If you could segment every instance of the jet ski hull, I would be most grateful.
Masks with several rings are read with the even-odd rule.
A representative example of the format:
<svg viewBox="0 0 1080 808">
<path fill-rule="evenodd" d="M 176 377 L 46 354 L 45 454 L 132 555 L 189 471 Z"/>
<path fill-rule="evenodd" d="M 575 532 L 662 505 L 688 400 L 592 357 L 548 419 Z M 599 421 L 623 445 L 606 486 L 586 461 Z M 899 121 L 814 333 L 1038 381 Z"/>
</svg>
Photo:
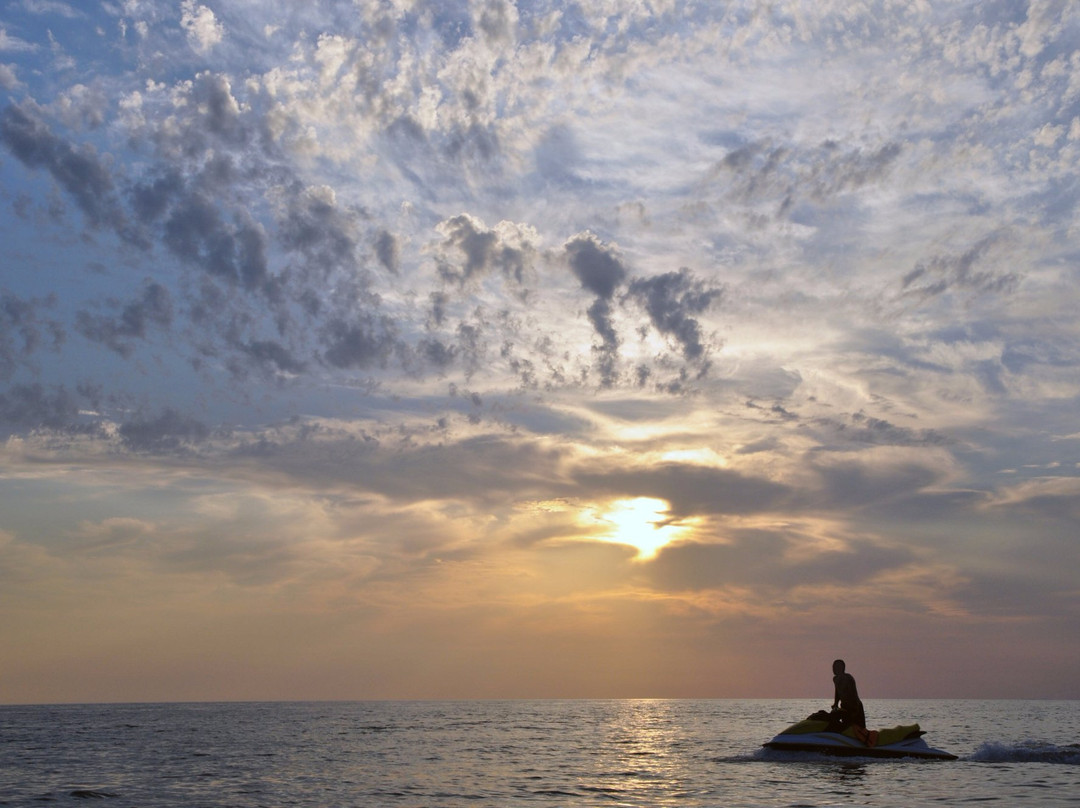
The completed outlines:
<svg viewBox="0 0 1080 808">
<path fill-rule="evenodd" d="M 782 733 L 763 745 L 765 748 L 783 751 L 808 752 L 834 756 L 881 758 L 912 758 L 942 760 L 956 760 L 957 756 L 928 746 L 921 736 L 909 737 L 892 744 L 869 747 L 850 737 L 834 732 L 816 732 L 812 733 L 788 734 Z"/>
</svg>

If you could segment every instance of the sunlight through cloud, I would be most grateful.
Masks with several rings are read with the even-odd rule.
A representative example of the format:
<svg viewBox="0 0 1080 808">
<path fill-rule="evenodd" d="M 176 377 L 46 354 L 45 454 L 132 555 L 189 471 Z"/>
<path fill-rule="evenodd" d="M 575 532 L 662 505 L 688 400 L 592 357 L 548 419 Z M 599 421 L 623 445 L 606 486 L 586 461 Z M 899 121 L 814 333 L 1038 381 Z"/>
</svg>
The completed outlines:
<svg viewBox="0 0 1080 808">
<path fill-rule="evenodd" d="M 641 561 L 654 558 L 661 548 L 685 535 L 689 528 L 683 523 L 674 524 L 669 514 L 669 504 L 663 500 L 647 497 L 636 498 L 616 500 L 596 516 L 597 521 L 609 528 L 607 535 L 596 536 L 600 540 L 634 547 L 637 552 L 635 559 Z"/>
</svg>

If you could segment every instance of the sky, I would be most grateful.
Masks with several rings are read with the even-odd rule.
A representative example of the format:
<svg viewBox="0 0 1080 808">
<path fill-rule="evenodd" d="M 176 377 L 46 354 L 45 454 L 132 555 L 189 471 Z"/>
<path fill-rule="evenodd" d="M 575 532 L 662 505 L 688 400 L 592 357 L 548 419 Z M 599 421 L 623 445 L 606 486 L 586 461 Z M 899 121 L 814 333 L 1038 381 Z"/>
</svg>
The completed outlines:
<svg viewBox="0 0 1080 808">
<path fill-rule="evenodd" d="M 774 0 L 517 0 L 107 0 L 0 0 L 0 703 L 264 699 L 693 698 L 832 697 L 831 660 L 843 656 L 869 704 L 876 698 L 1080 698 L 1080 6 L 1067 0 Z"/>
</svg>

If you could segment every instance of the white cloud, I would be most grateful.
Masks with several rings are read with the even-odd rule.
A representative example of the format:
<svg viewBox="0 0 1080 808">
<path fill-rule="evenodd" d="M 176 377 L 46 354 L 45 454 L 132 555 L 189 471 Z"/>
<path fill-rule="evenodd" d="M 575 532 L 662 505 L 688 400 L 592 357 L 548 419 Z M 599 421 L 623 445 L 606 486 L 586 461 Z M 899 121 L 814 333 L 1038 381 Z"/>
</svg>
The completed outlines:
<svg viewBox="0 0 1080 808">
<path fill-rule="evenodd" d="M 22 53 L 35 51 L 38 50 L 39 46 L 21 39 L 16 36 L 10 35 L 5 28 L 0 27 L 0 52 Z"/>
<path fill-rule="evenodd" d="M 1048 148 L 1054 147 L 1065 131 L 1064 126 L 1057 126 L 1050 124 L 1045 124 L 1035 134 L 1034 140 L 1037 145 Z"/>
<path fill-rule="evenodd" d="M 61 2 L 58 0 L 22 0 L 21 6 L 29 12 L 35 14 L 55 14 L 69 19 L 73 19 L 81 17 L 85 15 L 67 3 Z"/>
<path fill-rule="evenodd" d="M 183 0 L 181 22 L 183 27 L 187 32 L 189 42 L 194 49 L 205 54 L 222 41 L 224 36 L 224 27 L 217 19 L 213 11 L 205 5 L 196 5 L 197 0 Z"/>
<path fill-rule="evenodd" d="M 9 91 L 16 89 L 20 84 L 16 74 L 16 70 L 14 65 L 0 63 L 0 87 Z"/>
</svg>

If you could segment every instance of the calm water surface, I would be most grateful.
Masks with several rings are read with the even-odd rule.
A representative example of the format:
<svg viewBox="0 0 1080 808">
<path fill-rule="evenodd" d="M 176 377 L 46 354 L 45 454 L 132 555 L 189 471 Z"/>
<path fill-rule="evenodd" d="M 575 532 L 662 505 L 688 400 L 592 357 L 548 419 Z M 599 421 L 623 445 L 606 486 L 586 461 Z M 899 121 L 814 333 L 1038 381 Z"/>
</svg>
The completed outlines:
<svg viewBox="0 0 1080 808">
<path fill-rule="evenodd" d="M 832 759 L 762 750 L 760 745 L 787 725 L 826 705 L 817 700 L 537 701 L 197 704 L 0 707 L 0 805 L 99 804 L 110 806 L 380 806 L 410 808 L 425 806 L 714 806 L 967 805 L 975 801 L 1009 805 L 1080 806 L 1080 701 L 866 701 L 871 727 L 920 722 L 930 744 L 961 756 L 956 762 Z"/>
</svg>

